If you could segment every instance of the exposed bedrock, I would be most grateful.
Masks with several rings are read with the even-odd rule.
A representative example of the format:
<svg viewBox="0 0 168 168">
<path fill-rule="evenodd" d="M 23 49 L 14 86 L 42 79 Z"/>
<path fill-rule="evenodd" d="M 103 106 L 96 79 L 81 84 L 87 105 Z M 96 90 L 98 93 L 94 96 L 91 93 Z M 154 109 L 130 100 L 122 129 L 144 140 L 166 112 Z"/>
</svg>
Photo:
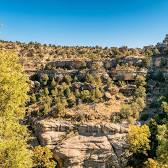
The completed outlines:
<svg viewBox="0 0 168 168">
<path fill-rule="evenodd" d="M 53 150 L 55 157 L 61 159 L 63 164 L 62 167 L 67 168 L 90 168 L 106 168 L 111 167 L 118 168 L 122 168 L 126 167 L 128 158 L 130 154 L 128 150 L 128 145 L 126 141 L 126 138 L 128 126 L 127 123 L 120 124 L 116 124 L 104 122 L 100 123 L 93 122 L 89 123 L 81 123 L 80 125 L 73 123 L 64 120 L 60 121 L 52 119 L 43 119 L 45 120 L 36 121 L 34 125 L 35 133 L 39 140 L 41 144 L 47 146 Z"/>
</svg>

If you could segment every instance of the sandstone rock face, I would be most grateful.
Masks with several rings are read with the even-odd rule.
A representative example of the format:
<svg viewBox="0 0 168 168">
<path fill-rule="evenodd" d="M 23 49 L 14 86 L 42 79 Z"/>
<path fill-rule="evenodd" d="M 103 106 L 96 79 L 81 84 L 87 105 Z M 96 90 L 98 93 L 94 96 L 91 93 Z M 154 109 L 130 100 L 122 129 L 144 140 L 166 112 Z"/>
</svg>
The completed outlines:
<svg viewBox="0 0 168 168">
<path fill-rule="evenodd" d="M 62 121 L 51 119 L 43 119 L 35 122 L 34 127 L 35 133 L 39 140 L 41 145 L 47 146 L 53 150 L 55 157 L 61 159 L 63 164 L 61 167 L 68 168 L 107 168 L 111 167 L 118 168 L 122 168 L 126 167 L 128 158 L 130 154 L 128 150 L 128 146 L 126 140 L 128 125 L 126 124 L 116 124 L 104 122 L 97 123 L 92 122 L 76 124 L 69 121 Z"/>
</svg>

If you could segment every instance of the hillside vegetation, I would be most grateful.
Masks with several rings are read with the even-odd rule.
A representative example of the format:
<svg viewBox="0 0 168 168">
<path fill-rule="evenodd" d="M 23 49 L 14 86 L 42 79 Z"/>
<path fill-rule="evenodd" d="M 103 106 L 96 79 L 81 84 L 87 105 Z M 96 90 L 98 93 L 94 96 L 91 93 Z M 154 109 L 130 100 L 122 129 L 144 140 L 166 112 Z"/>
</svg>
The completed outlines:
<svg viewBox="0 0 168 168">
<path fill-rule="evenodd" d="M 78 125 L 88 122 L 95 124 L 103 121 L 107 123 L 121 124 L 125 123 L 129 126 L 127 138 L 129 149 L 132 154 L 127 163 L 127 167 L 131 166 L 134 167 L 164 168 L 168 167 L 168 91 L 167 87 L 168 81 L 168 37 L 166 36 L 165 40 L 155 46 L 147 46 L 142 49 L 138 48 L 134 49 L 125 46 L 120 48 L 114 47 L 109 48 L 95 47 L 71 47 L 40 44 L 35 42 L 26 43 L 0 41 L 0 118 L 1 122 L 0 127 L 1 131 L 0 140 L 0 167 L 7 168 L 17 168 L 40 167 L 45 168 L 62 167 L 59 158 L 53 156 L 52 152 L 47 147 L 43 147 L 34 142 L 35 137 L 33 125 L 35 121 L 48 118 L 55 120 L 62 121 L 63 120 Z M 28 131 L 33 138 L 30 138 Z M 23 73 L 22 65 L 25 71 Z M 25 76 L 28 75 L 29 79 Z"/>
</svg>

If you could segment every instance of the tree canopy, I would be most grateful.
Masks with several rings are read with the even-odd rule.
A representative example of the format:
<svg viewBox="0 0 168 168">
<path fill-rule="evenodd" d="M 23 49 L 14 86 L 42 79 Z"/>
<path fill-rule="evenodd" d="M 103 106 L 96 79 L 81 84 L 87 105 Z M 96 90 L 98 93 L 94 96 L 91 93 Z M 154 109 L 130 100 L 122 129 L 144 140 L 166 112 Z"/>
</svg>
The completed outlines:
<svg viewBox="0 0 168 168">
<path fill-rule="evenodd" d="M 16 54 L 8 51 L 0 50 L 0 167 L 5 168 L 32 168 L 31 152 L 27 143 L 29 136 L 26 127 L 19 124 L 19 121 L 24 117 L 25 113 L 25 103 L 27 99 L 28 85 L 27 81 L 28 79 L 23 71 L 23 69 L 19 62 L 18 58 Z"/>
<path fill-rule="evenodd" d="M 150 136 L 150 131 L 148 126 L 146 125 L 141 126 L 131 125 L 129 129 L 128 135 L 128 139 L 130 147 L 130 150 L 134 153 L 146 153 L 150 148 L 149 144 L 150 142 L 149 138 Z"/>
</svg>

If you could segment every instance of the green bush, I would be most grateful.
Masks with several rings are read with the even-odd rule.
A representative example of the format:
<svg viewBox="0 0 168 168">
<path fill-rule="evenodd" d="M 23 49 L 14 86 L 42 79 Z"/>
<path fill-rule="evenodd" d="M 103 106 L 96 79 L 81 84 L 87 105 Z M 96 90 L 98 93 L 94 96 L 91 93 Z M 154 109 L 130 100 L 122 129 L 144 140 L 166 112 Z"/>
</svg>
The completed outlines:
<svg viewBox="0 0 168 168">
<path fill-rule="evenodd" d="M 125 105 L 122 106 L 120 111 L 120 115 L 122 119 L 128 119 L 128 117 L 133 115 L 133 112 L 130 105 L 125 104 Z"/>
<path fill-rule="evenodd" d="M 81 99 L 86 102 L 90 102 L 90 94 L 89 90 L 84 90 L 82 91 L 81 92 Z"/>
<path fill-rule="evenodd" d="M 139 97 L 144 98 L 146 95 L 146 90 L 143 86 L 139 86 L 136 90 L 135 93 L 135 97 Z"/>
<path fill-rule="evenodd" d="M 45 87 L 44 90 L 44 95 L 47 95 L 45 96 L 49 95 L 49 91 L 47 87 Z"/>
<path fill-rule="evenodd" d="M 71 83 L 72 79 L 70 75 L 65 75 L 64 77 L 64 81 L 69 85 Z"/>
<path fill-rule="evenodd" d="M 54 79 L 53 77 L 51 84 L 51 87 L 54 88 L 55 88 L 56 84 L 55 80 Z"/>
<path fill-rule="evenodd" d="M 42 77 L 42 81 L 43 85 L 47 85 L 49 78 L 47 74 L 44 74 Z"/>
<path fill-rule="evenodd" d="M 137 87 L 141 86 L 145 86 L 146 85 L 146 81 L 144 76 L 137 76 L 135 80 L 135 82 Z"/>
<path fill-rule="evenodd" d="M 64 95 L 68 98 L 69 98 L 71 94 L 71 90 L 69 88 L 69 87 L 64 90 Z"/>
<path fill-rule="evenodd" d="M 122 120 L 120 114 L 118 113 L 112 113 L 110 117 L 111 122 L 114 123 L 121 123 Z"/>
</svg>

